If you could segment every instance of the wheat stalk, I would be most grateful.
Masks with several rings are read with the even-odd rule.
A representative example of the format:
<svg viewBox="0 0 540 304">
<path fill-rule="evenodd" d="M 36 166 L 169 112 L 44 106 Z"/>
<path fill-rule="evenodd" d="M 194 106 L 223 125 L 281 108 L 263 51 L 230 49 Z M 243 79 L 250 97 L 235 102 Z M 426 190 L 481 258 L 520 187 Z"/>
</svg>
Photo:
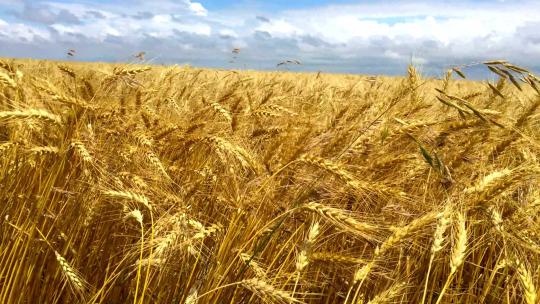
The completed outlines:
<svg viewBox="0 0 540 304">
<path fill-rule="evenodd" d="M 249 266 L 253 271 L 257 277 L 262 279 L 266 279 L 267 275 L 266 276 L 266 271 L 261 265 L 261 264 L 256 261 L 255 262 L 252 258 L 253 254 L 243 253 L 240 256 L 240 257 L 244 263 L 248 263 L 249 261 Z"/>
<path fill-rule="evenodd" d="M 333 174 L 352 188 L 358 190 L 362 192 L 378 192 L 382 193 L 389 194 L 395 197 L 405 197 L 406 195 L 404 192 L 390 188 L 390 187 L 383 185 L 379 183 L 373 183 L 365 182 L 361 181 L 356 178 L 348 171 L 341 165 L 318 157 L 305 155 L 298 159 L 298 161 L 313 165 L 324 170 Z"/>
<path fill-rule="evenodd" d="M 518 260 L 516 261 L 518 277 L 524 291 L 524 298 L 526 304 L 537 304 L 537 293 L 536 289 L 534 285 L 534 280 L 532 275 L 521 261 Z"/>
<path fill-rule="evenodd" d="M 185 304 L 197 304 L 198 302 L 198 294 L 197 289 L 192 289 L 192 290 L 189 294 L 184 303 Z"/>
<path fill-rule="evenodd" d="M 275 303 L 302 303 L 287 292 L 276 288 L 260 279 L 254 278 L 252 279 L 247 279 L 240 282 L 242 286 L 251 291 L 255 294 L 263 299 L 265 298 L 269 298 Z"/>
<path fill-rule="evenodd" d="M 339 263 L 360 264 L 366 263 L 367 262 L 363 259 L 347 256 L 342 255 L 330 252 L 315 252 L 317 253 L 312 253 L 310 256 L 310 260 L 313 261 L 319 261 L 328 262 Z"/>
<path fill-rule="evenodd" d="M 433 242 L 431 249 L 431 254 L 428 269 L 426 276 L 424 288 L 424 292 L 422 298 L 422 303 L 424 303 L 427 292 L 428 284 L 432 266 L 436 253 L 443 249 L 444 243 L 443 245 L 445 239 L 444 234 L 448 227 L 451 222 L 451 214 L 450 205 L 446 205 L 444 211 L 438 214 L 437 217 L 438 221 L 437 226 L 434 233 Z"/>
<path fill-rule="evenodd" d="M 3 85 L 14 89 L 17 87 L 17 83 L 7 74 L 0 71 L 0 84 L 4 84 Z"/>
<path fill-rule="evenodd" d="M 119 199 L 137 202 L 145 206 L 148 210 L 152 211 L 152 205 L 150 204 L 150 200 L 145 196 L 144 195 L 129 191 L 121 191 L 107 190 L 102 193 L 106 196 L 115 199 Z"/>
<path fill-rule="evenodd" d="M 56 251 L 54 251 L 56 259 L 60 266 L 63 274 L 73 291 L 79 295 L 84 296 L 84 292 L 86 291 L 86 287 L 88 284 L 80 275 L 66 260 L 61 254 Z"/>
<path fill-rule="evenodd" d="M 142 227 L 143 225 L 143 216 L 141 211 L 137 209 L 135 209 L 125 214 L 125 218 L 128 219 L 132 218 L 136 220 Z"/>
<path fill-rule="evenodd" d="M 66 74 L 72 78 L 76 78 L 76 72 L 74 70 L 67 66 L 63 65 L 57 65 L 58 69 Z"/>
<path fill-rule="evenodd" d="M 83 143 L 79 141 L 73 141 L 71 144 L 71 145 L 79 156 L 82 161 L 87 164 L 91 164 L 93 161 L 92 157 L 88 151 Z"/>
<path fill-rule="evenodd" d="M 1 143 L 0 146 L 0 153 L 2 153 L 9 150 L 10 149 L 14 146 L 15 146 L 15 144 L 11 142 L 4 142 L 6 143 Z"/>
<path fill-rule="evenodd" d="M 456 233 L 455 242 L 452 251 L 450 259 L 450 273 L 443 288 L 439 294 L 436 304 L 440 303 L 455 274 L 458 269 L 463 263 L 465 259 L 468 238 L 466 226 L 466 216 L 462 213 L 457 213 Z"/>
<path fill-rule="evenodd" d="M 60 116 L 50 113 L 45 110 L 41 109 L 26 109 L 28 110 L 5 111 L 0 111 L 0 120 L 5 119 L 30 119 L 32 118 L 37 119 L 41 119 L 45 121 L 51 122 L 61 126 L 62 124 L 62 120 Z"/>
<path fill-rule="evenodd" d="M 232 114 L 226 109 L 218 103 L 216 102 L 211 102 L 210 104 L 215 111 L 219 113 L 226 119 L 228 123 L 232 123 Z"/>
<path fill-rule="evenodd" d="M 139 68 L 135 68 L 131 69 L 125 68 L 117 68 L 113 71 L 113 75 L 116 76 L 134 76 L 141 73 L 148 71 L 152 69 L 151 67 L 141 67 Z"/>
<path fill-rule="evenodd" d="M 202 142 L 209 144 L 217 149 L 221 152 L 229 154 L 233 156 L 245 167 L 250 168 L 256 172 L 259 172 L 261 167 L 251 154 L 246 151 L 245 149 L 222 138 L 217 136 L 208 136 L 198 139 Z"/>
<path fill-rule="evenodd" d="M 324 218 L 328 220 L 335 225 L 355 234 L 367 239 L 374 239 L 373 234 L 378 231 L 378 227 L 374 225 L 366 223 L 360 222 L 350 216 L 345 212 L 343 210 L 330 207 L 314 202 L 312 202 L 305 205 L 304 208 L 318 214 Z"/>
<path fill-rule="evenodd" d="M 314 222 L 309 229 L 308 236 L 304 242 L 302 249 L 297 257 L 296 266 L 296 271 L 301 272 L 309 263 L 309 258 L 308 256 L 315 241 L 320 232 L 319 227 L 319 222 Z"/>
<path fill-rule="evenodd" d="M 39 147 L 33 147 L 27 150 L 30 152 L 38 155 L 49 154 L 58 154 L 60 150 L 59 149 L 58 147 L 50 146 L 43 146 Z"/>
<path fill-rule="evenodd" d="M 373 299 L 368 302 L 368 304 L 377 304 L 388 303 L 393 299 L 395 298 L 402 292 L 406 285 L 405 283 L 398 283 L 391 286 L 391 287 L 376 295 Z"/>
<path fill-rule="evenodd" d="M 376 248 L 375 252 L 375 256 L 377 257 L 383 254 L 387 251 L 392 248 L 397 244 L 420 229 L 431 223 L 437 216 L 437 214 L 432 212 L 425 215 L 416 219 L 415 219 L 405 226 L 394 228 L 392 228 L 393 234 L 382 243 L 380 247 Z"/>
<path fill-rule="evenodd" d="M 457 239 L 453 248 L 451 258 L 450 266 L 452 274 L 456 272 L 458 268 L 462 265 L 465 257 L 465 252 L 467 248 L 467 239 L 466 218 L 462 213 L 458 213 L 457 218 Z"/>
</svg>

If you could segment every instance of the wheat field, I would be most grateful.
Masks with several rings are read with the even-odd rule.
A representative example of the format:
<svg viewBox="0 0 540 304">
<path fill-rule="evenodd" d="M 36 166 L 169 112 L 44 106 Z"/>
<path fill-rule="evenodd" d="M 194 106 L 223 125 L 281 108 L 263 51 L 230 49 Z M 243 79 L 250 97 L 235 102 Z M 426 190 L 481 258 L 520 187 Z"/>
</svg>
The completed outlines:
<svg viewBox="0 0 540 304">
<path fill-rule="evenodd" d="M 526 69 L 503 61 L 477 63 L 491 73 L 492 82 L 464 80 L 468 66 L 448 70 L 442 79 L 425 78 L 411 65 L 403 78 L 282 72 L 225 71 L 179 66 L 123 65 L 3 59 L 0 63 L 0 303 L 434 303 L 539 303 L 540 273 L 540 80 Z"/>
</svg>

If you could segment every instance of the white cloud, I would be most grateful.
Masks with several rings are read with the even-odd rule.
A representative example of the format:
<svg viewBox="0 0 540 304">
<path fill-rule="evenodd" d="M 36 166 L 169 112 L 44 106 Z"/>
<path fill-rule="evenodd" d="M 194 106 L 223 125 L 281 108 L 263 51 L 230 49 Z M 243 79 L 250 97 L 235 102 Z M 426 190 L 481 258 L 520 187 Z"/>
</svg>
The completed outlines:
<svg viewBox="0 0 540 304">
<path fill-rule="evenodd" d="M 123 35 L 119 28 L 109 23 L 102 21 L 95 21 L 95 22 L 82 25 L 72 25 L 54 24 L 49 26 L 62 36 L 71 36 L 84 35 L 84 37 L 94 40 L 102 41 L 104 39 L 108 36 L 118 36 Z M 125 29 L 129 28 L 127 24 Z M 81 39 L 80 37 L 75 39 Z M 131 29 L 135 30 L 136 28 Z"/>
<path fill-rule="evenodd" d="M 274 20 L 263 24 L 254 29 L 257 31 L 269 32 L 272 36 L 287 37 L 302 35 L 305 32 L 299 27 L 295 26 L 290 22 L 283 19 L 277 19 L 279 20 Z"/>
<path fill-rule="evenodd" d="M 136 41 L 148 36 L 165 38 L 174 36 L 176 31 L 184 32 L 208 36 L 211 32 L 211 27 L 203 22 L 198 21 L 182 23 L 176 20 L 182 18 L 169 14 L 156 14 L 149 18 L 135 18 L 131 16 L 122 15 L 106 12 L 103 18 L 93 19 L 89 22 L 74 25 L 56 24 L 49 26 L 57 31 L 59 35 L 81 35 L 90 39 L 101 41 L 110 36 L 122 37 L 130 41 Z"/>
<path fill-rule="evenodd" d="M 442 42 L 447 43 L 470 40 L 484 37 L 488 35 L 503 37 L 514 34 L 517 28 L 527 22 L 536 21 L 540 12 L 540 5 L 530 4 L 526 6 L 515 5 L 502 7 L 466 5 L 451 7 L 446 4 L 433 4 L 429 6 L 421 4 L 397 4 L 392 5 L 384 4 L 337 6 L 307 10 L 287 11 L 280 21 L 289 28 L 303 29 L 299 32 L 308 32 L 330 40 L 345 42 L 357 38 L 366 38 L 382 36 L 393 39 L 402 36 L 408 36 L 418 39 L 436 39 Z"/>
<path fill-rule="evenodd" d="M 208 11 L 202 6 L 202 4 L 195 2 L 188 2 L 189 6 L 189 7 L 194 14 L 198 16 L 207 16 Z"/>
<path fill-rule="evenodd" d="M 390 50 L 386 50 L 382 55 L 388 58 L 395 59 L 403 59 L 403 56 L 396 52 Z"/>
<path fill-rule="evenodd" d="M 533 64 L 540 61 L 540 36 L 538 32 L 540 9 L 540 3 L 530 0 L 507 2 L 437 2 L 396 0 L 379 3 L 372 1 L 346 5 L 332 5 L 276 12 L 239 10 L 208 11 L 201 3 L 188 0 L 121 0 L 91 5 L 86 1 L 68 3 L 60 0 L 31 1 L 32 6 L 7 1 L 5 6 L 16 13 L 0 21 L 0 40 L 14 45 L 6 49 L 15 50 L 22 43 L 30 44 L 39 40 L 43 48 L 48 46 L 51 54 L 64 54 L 59 49 L 69 45 L 83 45 L 106 58 L 117 60 L 119 45 L 124 44 L 123 52 L 138 49 L 156 53 L 156 57 L 166 54 L 170 60 L 196 59 L 200 62 L 228 62 L 232 47 L 242 47 L 238 60 L 249 66 L 274 66 L 276 60 L 287 58 L 300 58 L 307 68 L 319 69 L 321 63 L 336 70 L 358 69 L 362 66 L 388 66 L 407 63 L 413 55 L 422 65 L 439 67 L 444 64 L 459 63 L 477 59 L 502 58 Z M 27 9 L 29 7 L 38 7 L 39 11 Z M 0 55 L 9 55 L 4 51 L 0 50 Z M 50 41 L 49 46 L 41 42 Z"/>
<path fill-rule="evenodd" d="M 18 43 L 31 43 L 37 40 L 46 40 L 50 39 L 50 35 L 49 31 L 43 29 L 30 26 L 20 23 L 9 23 L 1 19 L 0 20 L 0 39 L 5 43 L 10 41 L 14 41 Z"/>
</svg>

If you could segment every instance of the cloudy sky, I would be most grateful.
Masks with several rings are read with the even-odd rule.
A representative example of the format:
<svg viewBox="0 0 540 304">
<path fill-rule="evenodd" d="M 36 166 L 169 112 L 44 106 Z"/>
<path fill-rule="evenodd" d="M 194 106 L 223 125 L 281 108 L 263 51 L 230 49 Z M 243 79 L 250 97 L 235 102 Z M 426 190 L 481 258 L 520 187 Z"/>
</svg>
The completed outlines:
<svg viewBox="0 0 540 304">
<path fill-rule="evenodd" d="M 406 66 L 411 61 L 420 66 L 426 74 L 437 75 L 447 66 L 489 59 L 504 59 L 540 71 L 540 0 L 498 0 L 425 1 L 325 0 L 239 0 L 235 1 L 211 0 L 0 0 L 0 56 L 67 59 L 67 49 L 76 49 L 76 56 L 68 60 L 99 61 L 134 61 L 133 55 L 141 51 L 146 51 L 146 59 L 156 63 L 187 63 L 197 66 L 228 68 L 275 69 L 278 61 L 296 59 L 303 62 L 303 66 L 289 68 L 296 70 L 382 74 L 403 74 Z M 232 48 L 241 48 L 238 55 L 232 54 Z"/>
</svg>

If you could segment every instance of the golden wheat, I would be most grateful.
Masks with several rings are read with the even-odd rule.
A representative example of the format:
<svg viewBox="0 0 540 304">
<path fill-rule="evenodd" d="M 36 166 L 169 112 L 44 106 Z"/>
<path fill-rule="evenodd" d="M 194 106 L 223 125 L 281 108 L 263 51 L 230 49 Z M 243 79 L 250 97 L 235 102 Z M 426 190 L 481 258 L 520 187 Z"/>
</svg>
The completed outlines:
<svg viewBox="0 0 540 304">
<path fill-rule="evenodd" d="M 301 73 L 211 70 L 184 66 L 162 67 L 158 66 L 0 59 L 0 303 L 191 303 L 331 303 L 538 303 L 538 272 L 540 268 L 540 159 L 539 132 L 540 81 L 531 71 L 502 60 L 491 60 L 447 69 L 442 80 L 426 77 L 413 65 L 400 77 Z M 470 66 L 484 69 L 496 79 L 488 83 L 467 79 Z"/>
</svg>

